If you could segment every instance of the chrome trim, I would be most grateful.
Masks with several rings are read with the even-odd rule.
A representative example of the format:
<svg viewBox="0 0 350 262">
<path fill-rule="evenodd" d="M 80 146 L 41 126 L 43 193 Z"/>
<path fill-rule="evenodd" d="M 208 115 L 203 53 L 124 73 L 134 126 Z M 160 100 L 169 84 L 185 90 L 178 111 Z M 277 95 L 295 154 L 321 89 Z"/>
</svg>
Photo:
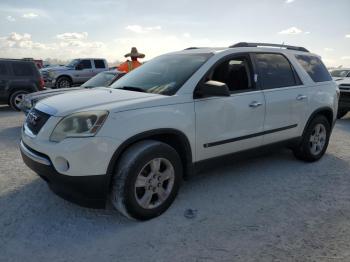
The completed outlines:
<svg viewBox="0 0 350 262">
<path fill-rule="evenodd" d="M 25 134 L 32 138 L 35 138 L 36 136 L 36 135 L 32 133 L 32 132 L 27 125 L 27 123 L 24 123 L 23 127 L 24 131 Z"/>
<path fill-rule="evenodd" d="M 50 166 L 51 164 L 49 160 L 45 158 L 34 153 L 27 148 L 21 140 L 20 144 L 20 148 L 21 152 L 34 161 L 45 165 Z"/>
</svg>

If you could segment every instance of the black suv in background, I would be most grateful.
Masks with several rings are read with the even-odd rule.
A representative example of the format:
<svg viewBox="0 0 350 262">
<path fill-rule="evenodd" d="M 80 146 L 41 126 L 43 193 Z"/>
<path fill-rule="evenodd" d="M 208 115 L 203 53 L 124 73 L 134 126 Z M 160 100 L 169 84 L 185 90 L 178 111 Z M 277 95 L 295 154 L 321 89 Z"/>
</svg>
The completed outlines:
<svg viewBox="0 0 350 262">
<path fill-rule="evenodd" d="M 17 59 L 0 59 L 0 104 L 8 104 L 12 108 L 16 110 L 20 110 L 19 106 L 25 94 L 38 91 L 44 89 L 44 82 L 34 62 L 25 60 Z"/>
</svg>

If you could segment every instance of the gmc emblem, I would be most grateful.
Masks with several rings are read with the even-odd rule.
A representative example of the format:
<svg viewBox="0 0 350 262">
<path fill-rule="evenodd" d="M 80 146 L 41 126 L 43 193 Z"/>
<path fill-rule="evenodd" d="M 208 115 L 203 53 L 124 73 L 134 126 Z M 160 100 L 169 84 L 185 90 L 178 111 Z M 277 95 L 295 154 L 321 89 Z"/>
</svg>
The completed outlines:
<svg viewBox="0 0 350 262">
<path fill-rule="evenodd" d="M 33 112 L 29 112 L 28 116 L 27 117 L 27 122 L 34 126 L 37 124 L 37 120 L 38 121 L 40 117 Z"/>
</svg>

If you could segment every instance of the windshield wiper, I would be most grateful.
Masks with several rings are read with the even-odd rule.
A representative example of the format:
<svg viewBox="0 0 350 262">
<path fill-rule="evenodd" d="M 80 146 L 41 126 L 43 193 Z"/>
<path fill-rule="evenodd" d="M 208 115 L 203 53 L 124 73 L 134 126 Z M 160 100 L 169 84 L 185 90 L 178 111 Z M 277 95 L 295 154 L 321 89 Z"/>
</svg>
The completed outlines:
<svg viewBox="0 0 350 262">
<path fill-rule="evenodd" d="M 122 87 L 117 89 L 120 89 L 139 92 L 146 92 L 144 93 L 148 92 L 142 88 L 138 87 L 126 86 Z"/>
</svg>

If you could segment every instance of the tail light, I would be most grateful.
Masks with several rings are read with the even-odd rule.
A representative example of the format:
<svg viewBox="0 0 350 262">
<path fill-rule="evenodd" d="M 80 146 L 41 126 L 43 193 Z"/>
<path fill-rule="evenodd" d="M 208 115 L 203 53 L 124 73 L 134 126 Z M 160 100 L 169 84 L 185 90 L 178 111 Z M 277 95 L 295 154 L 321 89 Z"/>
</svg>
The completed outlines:
<svg viewBox="0 0 350 262">
<path fill-rule="evenodd" d="M 40 76 L 39 84 L 39 88 L 40 90 L 44 90 L 45 88 L 45 83 L 43 78 L 41 77 Z"/>
</svg>

